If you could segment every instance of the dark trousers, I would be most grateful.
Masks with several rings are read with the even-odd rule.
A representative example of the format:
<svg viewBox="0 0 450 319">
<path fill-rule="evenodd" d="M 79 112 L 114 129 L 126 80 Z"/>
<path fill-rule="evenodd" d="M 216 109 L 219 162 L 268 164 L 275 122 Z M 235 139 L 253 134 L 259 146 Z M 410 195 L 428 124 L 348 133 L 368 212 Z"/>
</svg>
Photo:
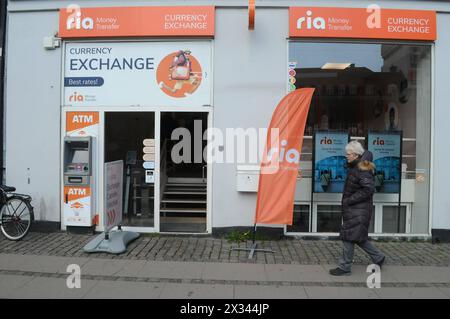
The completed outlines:
<svg viewBox="0 0 450 319">
<path fill-rule="evenodd" d="M 354 251 L 354 245 L 356 244 L 364 250 L 368 254 L 369 254 L 373 262 L 374 263 L 378 263 L 384 258 L 384 254 L 383 254 L 368 240 L 364 241 L 366 242 L 355 243 L 347 241 L 343 241 L 343 253 L 339 263 L 339 268 L 345 271 L 351 271 L 353 261 Z"/>
</svg>

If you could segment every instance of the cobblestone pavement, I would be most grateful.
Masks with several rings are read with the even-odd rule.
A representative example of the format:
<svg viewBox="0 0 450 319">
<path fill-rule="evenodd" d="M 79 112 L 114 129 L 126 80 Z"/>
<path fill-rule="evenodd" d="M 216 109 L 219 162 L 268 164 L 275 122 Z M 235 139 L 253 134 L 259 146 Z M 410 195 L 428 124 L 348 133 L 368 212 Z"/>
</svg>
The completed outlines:
<svg viewBox="0 0 450 319">
<path fill-rule="evenodd" d="M 248 260 L 248 251 L 230 251 L 234 247 L 245 248 L 251 245 L 250 241 L 237 244 L 229 241 L 225 238 L 176 236 L 154 234 L 150 235 L 143 235 L 129 245 L 125 253 L 118 255 L 113 255 L 104 253 L 86 254 L 82 249 L 85 244 L 96 236 L 90 235 L 81 235 L 64 232 L 46 233 L 30 232 L 22 241 L 16 242 L 9 241 L 1 236 L 0 243 L 0 253 L 31 255 L 41 255 L 75 257 L 89 257 L 119 259 L 173 261 L 228 262 L 271 264 L 333 264 L 337 262 L 341 253 L 341 242 L 332 240 L 308 240 L 291 238 L 279 240 L 258 241 L 258 248 L 272 249 L 277 253 L 256 253 L 253 259 Z M 450 266 L 450 244 L 434 244 L 427 242 L 393 241 L 385 242 L 374 242 L 378 248 L 387 255 L 386 264 L 391 265 L 418 266 Z M 354 260 L 355 264 L 369 264 L 370 260 L 361 249 L 356 248 Z"/>
</svg>

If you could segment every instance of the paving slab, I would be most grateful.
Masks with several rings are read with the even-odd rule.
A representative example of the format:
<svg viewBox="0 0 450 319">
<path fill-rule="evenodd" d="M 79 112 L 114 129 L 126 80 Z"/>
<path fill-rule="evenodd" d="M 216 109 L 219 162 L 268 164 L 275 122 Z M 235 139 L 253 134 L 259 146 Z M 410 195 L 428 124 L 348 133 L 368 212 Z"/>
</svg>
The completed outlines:
<svg viewBox="0 0 450 319">
<path fill-rule="evenodd" d="M 32 276 L 7 275 L 0 275 L 0 298 L 10 298 L 12 293 L 16 290 L 26 285 L 26 284 L 34 279 Z"/>
<path fill-rule="evenodd" d="M 26 266 L 29 262 L 33 260 L 35 256 L 31 255 L 8 254 L 7 254 L 4 253 L 0 254 L 0 269 L 5 270 L 23 270 L 19 268 L 23 267 L 21 266 Z"/>
<path fill-rule="evenodd" d="M 439 287 L 439 290 L 443 292 L 449 299 L 450 297 L 450 288 Z"/>
<path fill-rule="evenodd" d="M 326 273 L 321 265 L 296 265 L 274 264 L 269 264 L 264 266 L 267 278 L 270 281 L 302 282 L 319 282 L 330 281 L 329 275 Z"/>
<path fill-rule="evenodd" d="M 142 270 L 145 265 L 146 265 L 147 261 L 143 260 L 126 260 L 127 264 L 118 272 L 114 275 L 121 277 L 123 276 L 126 277 L 136 277 Z"/>
<path fill-rule="evenodd" d="M 198 262 L 176 262 L 154 261 L 148 261 L 146 263 L 138 274 L 139 277 L 160 278 L 167 278 L 190 279 L 201 279 L 206 263 Z"/>
<path fill-rule="evenodd" d="M 261 285 L 234 285 L 235 294 L 234 292 L 234 298 L 239 299 L 306 299 L 307 295 L 304 287 L 297 286 L 293 286 Z"/>
<path fill-rule="evenodd" d="M 385 271 L 399 282 L 403 282 L 408 283 L 408 282 L 421 283 L 450 283 L 450 267 L 419 266 L 388 266 Z"/>
<path fill-rule="evenodd" d="M 450 299 L 450 296 L 446 294 L 437 287 L 417 287 L 395 288 L 388 287 L 384 288 L 383 287 L 375 290 L 376 294 L 380 296 L 380 298 L 385 299 Z"/>
<path fill-rule="evenodd" d="M 20 288 L 12 291 L 8 298 L 38 299 L 80 299 L 90 291 L 97 283 L 95 280 L 81 280 L 81 288 L 68 289 L 66 282 L 66 278 L 35 277 Z"/>
<path fill-rule="evenodd" d="M 264 265 L 258 264 L 231 263 L 205 263 L 204 270 L 202 275 L 202 279 L 230 280 L 260 281 L 266 281 L 267 279 L 265 270 Z"/>
<path fill-rule="evenodd" d="M 82 298 L 87 299 L 154 299 L 159 298 L 163 288 L 164 284 L 160 283 L 135 282 L 119 281 L 100 281 Z"/>
<path fill-rule="evenodd" d="M 34 255 L 0 254 L 0 269 L 5 270 L 16 270 L 34 272 L 63 273 L 67 273 L 67 266 L 73 264 L 79 265 L 80 267 L 89 261 L 89 258 L 81 257 L 62 257 L 56 256 Z"/>
<path fill-rule="evenodd" d="M 366 288 L 352 287 L 305 287 L 306 295 L 311 299 L 379 299 L 379 297 L 373 289 Z"/>
<path fill-rule="evenodd" d="M 113 259 L 115 260 L 103 259 L 91 259 L 84 264 L 81 268 L 82 275 L 97 275 L 110 276 L 114 275 L 118 273 L 129 265 L 131 261 L 125 260 L 119 260 Z"/>
<path fill-rule="evenodd" d="M 162 299 L 232 299 L 234 296 L 234 292 L 233 285 L 214 285 L 198 284 L 166 283 L 164 286 L 163 291 L 160 297 Z"/>
</svg>

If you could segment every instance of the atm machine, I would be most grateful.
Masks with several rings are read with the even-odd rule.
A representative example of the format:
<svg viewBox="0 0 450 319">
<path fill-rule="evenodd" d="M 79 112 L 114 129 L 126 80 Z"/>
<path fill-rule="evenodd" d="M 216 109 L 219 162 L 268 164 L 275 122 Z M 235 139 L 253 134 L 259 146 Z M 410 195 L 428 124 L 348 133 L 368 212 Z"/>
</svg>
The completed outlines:
<svg viewBox="0 0 450 319">
<path fill-rule="evenodd" d="M 93 180 L 92 149 L 92 137 L 72 137 L 68 136 L 64 138 L 64 192 L 63 196 L 64 206 L 63 213 L 64 222 L 66 226 L 83 226 L 91 227 L 93 224 L 94 208 Z"/>
</svg>

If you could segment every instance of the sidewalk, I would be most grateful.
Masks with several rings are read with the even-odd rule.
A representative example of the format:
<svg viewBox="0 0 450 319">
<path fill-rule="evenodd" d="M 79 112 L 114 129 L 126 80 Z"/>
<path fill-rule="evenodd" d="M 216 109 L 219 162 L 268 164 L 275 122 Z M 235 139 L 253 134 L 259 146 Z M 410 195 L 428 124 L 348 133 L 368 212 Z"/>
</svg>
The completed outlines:
<svg viewBox="0 0 450 319">
<path fill-rule="evenodd" d="M 30 233 L 22 242 L 0 241 L 0 298 L 110 298 L 211 299 L 222 298 L 229 299 L 352 298 L 450 298 L 450 267 L 449 262 L 450 244 L 413 243 L 403 242 L 375 243 L 389 256 L 381 274 L 381 289 L 368 289 L 366 267 L 370 263 L 360 251 L 351 277 L 333 277 L 328 274 L 328 270 L 335 266 L 340 250 L 340 243 L 336 241 L 318 241 L 286 240 L 264 242 L 263 246 L 276 248 L 278 255 L 257 253 L 255 258 L 249 261 L 245 252 L 235 258 L 227 249 L 232 246 L 224 239 L 189 237 L 142 237 L 132 244 L 127 253 L 118 256 L 106 254 L 85 254 L 80 250 L 92 236 L 61 233 L 42 234 Z M 68 289 L 66 282 L 68 277 L 67 266 L 75 263 L 81 267 L 81 289 Z M 417 264 L 413 264 L 414 258 L 419 258 Z M 189 255 L 192 260 L 182 260 Z M 427 259 L 430 254 L 434 254 L 431 259 Z M 300 259 L 304 254 L 308 258 Z"/>
<path fill-rule="evenodd" d="M 328 274 L 328 269 L 333 265 L 291 265 L 189 262 L 175 262 L 132 260 L 117 260 L 93 258 L 0 254 L 0 298 L 140 298 L 183 299 L 189 298 L 214 299 L 239 299 L 246 298 L 255 299 L 348 298 L 450 298 L 450 267 L 385 266 L 381 272 L 381 289 L 368 289 L 366 283 L 368 274 L 365 266 L 360 265 L 354 266 L 353 275 L 348 277 L 333 277 Z M 68 277 L 67 266 L 75 263 L 81 267 L 81 289 L 69 289 L 65 283 Z"/>
</svg>

